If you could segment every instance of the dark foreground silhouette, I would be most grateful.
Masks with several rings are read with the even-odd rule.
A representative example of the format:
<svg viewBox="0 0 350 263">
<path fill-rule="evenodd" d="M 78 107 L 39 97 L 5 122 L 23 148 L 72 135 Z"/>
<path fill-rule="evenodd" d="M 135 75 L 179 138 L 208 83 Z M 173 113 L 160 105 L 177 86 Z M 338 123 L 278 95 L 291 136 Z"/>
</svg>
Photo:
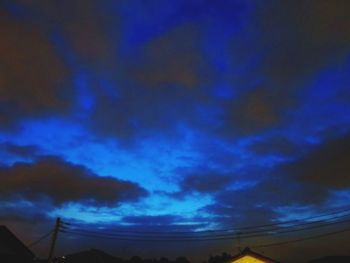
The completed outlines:
<svg viewBox="0 0 350 263">
<path fill-rule="evenodd" d="M 143 259 L 137 256 L 134 256 L 129 259 L 122 259 L 108 254 L 103 251 L 95 249 L 88 250 L 76 253 L 59 258 L 55 258 L 54 261 L 56 263 L 97 263 L 101 262 L 112 263 L 191 263 L 184 257 L 179 257 L 174 260 L 173 261 L 163 257 L 159 259 Z"/>
<path fill-rule="evenodd" d="M 186 257 L 178 257 L 174 260 L 170 260 L 164 257 L 157 259 L 143 259 L 137 256 L 134 256 L 129 259 L 124 259 L 110 255 L 103 251 L 96 249 L 91 249 L 71 254 L 61 257 L 57 257 L 52 260 L 53 263 L 190 263 Z M 37 259 L 32 251 L 27 247 L 5 226 L 0 226 L 0 263 L 48 263 L 48 261 L 44 259 Z M 250 255 L 262 260 L 264 262 L 278 262 L 265 256 L 252 251 L 248 247 L 240 253 L 236 255 L 232 255 L 224 252 L 220 255 L 210 256 L 207 261 L 201 263 L 227 263 L 232 262 L 246 255 Z M 350 263 L 350 256 L 330 256 L 309 261 L 308 263 Z"/>
<path fill-rule="evenodd" d="M 54 262 L 57 263 L 121 263 L 190 263 L 186 257 L 179 257 L 174 260 L 169 259 L 164 257 L 157 259 L 143 259 L 137 256 L 134 256 L 129 259 L 124 259 L 112 256 L 100 250 L 94 249 L 84 251 L 65 256 L 64 258 L 55 258 Z M 305 263 L 350 263 L 350 256 L 328 256 L 323 258 L 312 260 Z M 220 255 L 210 256 L 207 261 L 201 263 L 225 263 L 232 262 L 240 256 L 238 255 L 232 255 L 225 252 Z"/>
</svg>

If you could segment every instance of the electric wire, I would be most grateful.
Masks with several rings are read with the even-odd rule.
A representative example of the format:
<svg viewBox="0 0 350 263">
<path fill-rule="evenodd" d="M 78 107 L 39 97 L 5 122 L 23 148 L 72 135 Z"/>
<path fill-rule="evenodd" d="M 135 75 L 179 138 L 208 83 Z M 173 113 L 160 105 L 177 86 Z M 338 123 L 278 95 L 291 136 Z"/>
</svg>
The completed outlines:
<svg viewBox="0 0 350 263">
<path fill-rule="evenodd" d="M 168 239 L 170 238 L 179 240 L 190 239 L 212 238 L 239 237 L 245 238 L 258 237 L 267 235 L 275 233 L 275 234 L 279 234 L 293 232 L 303 231 L 307 230 L 320 228 L 328 226 L 350 222 L 350 218 L 346 220 L 343 220 L 327 222 L 323 224 L 316 224 L 308 227 L 298 228 L 299 226 L 295 227 L 281 228 L 270 229 L 263 231 L 259 231 L 244 233 L 236 233 L 216 235 L 197 235 L 175 236 L 168 235 L 164 236 L 156 236 L 157 238 L 162 239 Z M 136 235 L 130 235 L 110 233 L 94 231 L 83 230 L 77 229 L 65 229 L 71 232 L 78 233 L 98 235 L 102 236 L 119 237 L 136 238 L 141 238 L 145 239 L 150 238 L 152 239 L 155 236 Z"/>
<path fill-rule="evenodd" d="M 322 238 L 328 236 L 344 233 L 350 231 L 350 228 L 341 230 L 338 231 L 330 232 L 318 235 L 310 236 L 308 237 L 291 240 L 280 242 L 266 244 L 254 246 L 251 247 L 253 248 L 263 248 L 277 246 L 289 244 L 294 243 L 301 242 L 314 239 Z"/>
<path fill-rule="evenodd" d="M 338 210 L 330 212 L 323 214 L 307 217 L 301 219 L 285 221 L 280 222 L 276 223 L 267 224 L 251 226 L 235 228 L 222 229 L 210 230 L 188 231 L 166 231 L 168 232 L 160 231 L 142 231 L 122 229 L 113 229 L 113 232 L 117 233 L 121 233 L 150 234 L 190 234 L 197 233 L 195 234 L 205 233 L 228 232 L 237 231 L 241 231 L 247 229 L 258 229 L 275 226 L 281 226 L 301 222 L 308 220 L 311 220 L 319 218 L 328 217 L 332 215 L 341 214 L 341 213 L 350 212 L 350 208 L 345 208 L 347 209 Z M 69 222 L 62 222 L 63 225 L 68 226 L 78 226 L 82 224 L 80 224 Z M 310 222 L 304 222 L 304 224 L 312 223 L 317 221 L 312 221 Z M 321 222 L 325 220 L 323 220 L 317 220 Z M 327 220 L 329 219 L 324 219 Z"/>
<path fill-rule="evenodd" d="M 49 232 L 42 236 L 38 239 L 29 244 L 28 247 L 32 247 L 39 243 L 43 240 L 49 236 L 53 233 L 53 230 L 49 231 Z"/>
<path fill-rule="evenodd" d="M 209 238 L 205 237 L 204 238 L 200 236 L 194 237 L 183 237 L 179 238 L 169 237 L 154 237 L 136 236 L 119 235 L 103 233 L 104 234 L 98 233 L 89 233 L 77 230 L 72 230 L 66 229 L 68 230 L 61 230 L 61 232 L 76 235 L 80 235 L 88 237 L 92 237 L 101 238 L 121 240 L 128 241 L 144 241 L 161 242 L 165 241 L 166 242 L 173 242 L 196 241 L 208 241 L 229 240 L 236 239 L 237 235 L 226 236 L 210 237 Z M 350 218 L 349 220 L 337 221 L 328 223 L 309 227 L 299 228 L 291 228 L 286 230 L 280 231 L 276 231 L 268 233 L 263 234 L 247 235 L 238 236 L 246 239 L 248 238 L 267 237 L 265 236 L 277 235 L 302 231 L 308 231 L 308 230 L 320 228 L 332 226 L 350 222 Z"/>
<path fill-rule="evenodd" d="M 287 233 L 291 231 L 299 231 L 318 228 L 330 225 L 348 222 L 350 221 L 348 217 L 350 214 L 345 215 L 337 216 L 323 220 L 314 221 L 295 224 L 289 226 L 277 227 L 246 232 L 227 233 L 221 234 L 208 234 L 204 235 L 201 233 L 192 232 L 182 236 L 178 235 L 173 235 L 173 233 L 164 235 L 164 234 L 157 237 L 164 238 L 172 238 L 176 239 L 183 238 L 201 238 L 230 237 L 235 236 L 246 237 L 253 236 L 251 237 L 261 236 L 258 234 L 271 232 L 282 233 Z M 73 227 L 73 228 L 65 226 L 64 229 L 78 233 L 114 236 L 120 237 L 137 238 L 152 238 L 149 233 L 144 234 L 134 233 L 128 233 L 130 234 L 123 233 L 113 232 L 115 231 L 104 232 L 105 230 L 101 231 L 97 231 L 80 228 Z M 309 227 L 299 228 L 302 226 L 311 226 Z M 345 220 L 339 220 L 339 219 L 348 218 Z"/>
</svg>

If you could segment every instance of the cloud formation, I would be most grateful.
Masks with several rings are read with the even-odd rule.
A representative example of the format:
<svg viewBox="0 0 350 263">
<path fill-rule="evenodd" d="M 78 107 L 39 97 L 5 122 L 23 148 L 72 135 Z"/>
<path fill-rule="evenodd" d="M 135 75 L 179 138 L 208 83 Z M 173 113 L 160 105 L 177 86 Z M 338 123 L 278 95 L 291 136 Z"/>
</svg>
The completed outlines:
<svg viewBox="0 0 350 263">
<path fill-rule="evenodd" d="M 0 179 L 0 218 L 29 224 L 57 216 L 92 226 L 119 226 L 131 229 L 185 229 L 218 228 L 269 223 L 283 218 L 300 216 L 298 209 L 306 209 L 310 215 L 322 208 L 335 208 L 345 204 L 350 188 L 349 172 L 350 86 L 350 29 L 349 0 L 312 0 L 307 2 L 285 1 L 201 1 L 193 0 L 165 1 L 117 1 L 79 0 L 43 1 L 3 0 L 0 4 L 1 23 L 0 64 L 0 152 L 1 156 Z"/>
<path fill-rule="evenodd" d="M 117 205 L 121 202 L 135 201 L 146 195 L 146 191 L 141 187 L 136 184 L 111 177 L 100 177 L 84 167 L 80 165 L 76 165 L 66 162 L 59 158 L 55 157 L 43 157 L 34 163 L 17 163 L 10 167 L 1 167 L 0 172 L 0 177 L 3 182 L 0 187 L 2 198 L 22 198 L 34 202 L 46 198 L 57 206 L 69 202 L 86 202 L 93 205 L 112 206 Z"/>
<path fill-rule="evenodd" d="M 0 33 L 2 36 L 2 40 L 0 44 L 0 54 L 2 62 L 0 73 L 0 102 L 1 106 L 0 121 L 0 126 L 5 127 L 15 125 L 17 120 L 27 117 L 34 116 L 47 116 L 51 113 L 62 113 L 68 108 L 72 101 L 68 97 L 72 91 L 67 88 L 67 78 L 69 70 L 65 65 L 62 59 L 43 33 L 37 29 L 20 23 L 2 11 L 0 21 L 2 25 Z"/>
<path fill-rule="evenodd" d="M 118 36 L 118 23 L 114 23 L 119 19 L 116 15 L 111 12 L 111 5 L 112 1 L 106 1 L 101 5 L 97 0 L 77 1 L 73 3 L 70 1 L 53 1 L 51 4 L 44 1 L 27 1 L 17 0 L 19 10 L 31 17 L 33 24 L 48 34 L 59 31 L 63 35 L 65 40 L 74 50 L 79 56 L 76 56 L 80 61 L 91 65 L 96 64 L 97 67 L 104 65 L 112 65 L 115 53 L 113 51 L 116 43 L 114 41 L 113 36 Z M 35 13 L 37 16 L 33 18 L 32 13 Z"/>
<path fill-rule="evenodd" d="M 296 4 L 291 1 L 272 5 L 268 5 L 264 8 L 258 9 L 258 15 L 255 21 L 261 30 L 262 43 L 264 48 L 267 48 L 267 53 L 261 68 L 271 77 L 275 84 L 295 89 L 297 82 L 303 78 L 314 74 L 316 70 L 321 68 L 330 63 L 339 63 L 348 50 L 350 42 L 349 33 L 350 20 L 347 15 L 347 11 L 349 7 L 349 2 L 345 1 L 340 1 L 332 2 L 321 0 L 323 1 L 312 1 Z M 334 28 L 335 24 L 339 25 Z"/>
<path fill-rule="evenodd" d="M 221 174 L 217 172 L 206 169 L 203 171 L 199 171 L 194 174 L 188 174 L 181 180 L 180 184 L 181 188 L 184 193 L 198 192 L 203 193 L 214 193 L 222 190 L 226 188 L 233 179 L 232 176 L 225 174 Z"/>
<path fill-rule="evenodd" d="M 140 84 L 151 88 L 151 89 L 169 86 L 178 85 L 189 88 L 195 88 L 199 80 L 198 72 L 196 71 L 197 65 L 201 63 L 201 54 L 198 48 L 200 44 L 199 40 L 198 31 L 194 26 L 187 25 L 170 31 L 148 42 L 141 50 L 142 52 L 140 58 L 134 58 L 133 64 L 129 65 L 130 71 L 129 79 L 136 79 Z M 140 63 L 135 63 L 137 60 Z"/>
<path fill-rule="evenodd" d="M 35 156 L 39 151 L 38 147 L 34 145 L 28 145 L 22 146 L 15 144 L 7 142 L 0 144 L 0 150 L 1 150 L 10 154 L 21 157 L 30 157 L 28 158 Z"/>
<path fill-rule="evenodd" d="M 313 149 L 303 157 L 285 166 L 285 170 L 290 173 L 292 177 L 301 182 L 325 187 L 329 189 L 338 189 L 350 187 L 350 175 L 349 177 L 350 169 L 350 134 L 346 134 L 340 137 L 326 141 Z"/>
</svg>

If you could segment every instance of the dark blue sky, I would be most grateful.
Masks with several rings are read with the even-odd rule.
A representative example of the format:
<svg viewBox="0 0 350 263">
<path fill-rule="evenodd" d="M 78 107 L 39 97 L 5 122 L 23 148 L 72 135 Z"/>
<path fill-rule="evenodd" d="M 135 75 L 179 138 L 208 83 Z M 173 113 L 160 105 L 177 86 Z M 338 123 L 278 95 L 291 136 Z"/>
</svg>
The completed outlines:
<svg viewBox="0 0 350 263">
<path fill-rule="evenodd" d="M 34 240 L 50 229 L 56 217 L 88 228 L 113 227 L 144 231 L 197 231 L 257 225 L 304 218 L 350 205 L 350 1 L 196 1 L 97 1 L 92 0 L 70 1 L 2 1 L 0 5 L 0 180 L 0 223 L 9 225 L 26 243 Z M 97 247 L 124 256 L 136 254 L 154 257 L 184 255 L 205 260 L 208 255 L 227 251 L 236 252 L 236 240 L 172 245 L 124 242 L 79 237 L 61 236 L 58 251 L 62 254 L 89 247 Z M 299 250 L 315 256 L 324 253 L 346 253 L 342 245 L 327 246 L 328 241 L 283 247 L 277 252 L 273 249 L 265 252 L 284 259 Z M 243 240 L 241 245 L 251 245 L 265 240 Z M 45 255 L 46 244 L 32 248 Z"/>
</svg>

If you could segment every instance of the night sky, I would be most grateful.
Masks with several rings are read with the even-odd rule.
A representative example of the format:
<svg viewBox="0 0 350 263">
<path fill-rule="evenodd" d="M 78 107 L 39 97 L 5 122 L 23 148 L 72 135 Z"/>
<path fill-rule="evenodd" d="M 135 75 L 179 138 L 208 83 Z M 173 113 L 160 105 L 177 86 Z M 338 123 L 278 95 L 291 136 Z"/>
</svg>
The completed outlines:
<svg viewBox="0 0 350 263">
<path fill-rule="evenodd" d="M 1 0 L 0 8 L 0 224 L 5 224 L 28 245 L 53 228 L 57 216 L 74 227 L 96 231 L 111 229 L 130 231 L 154 231 L 152 238 L 158 238 L 164 232 L 186 232 L 238 228 L 308 218 L 350 206 L 350 0 L 293 1 L 193 0 L 155 1 L 64 0 L 50 1 Z M 186 256 L 196 262 L 225 251 L 235 254 L 240 247 L 283 241 L 336 230 L 347 226 L 338 226 L 331 228 L 261 238 L 190 242 L 123 241 L 63 233 L 58 233 L 57 254 L 71 253 L 92 247 L 98 248 L 119 256 L 167 257 Z M 321 239 L 256 250 L 289 263 L 331 254 L 346 254 L 350 232 Z M 40 256 L 47 257 L 48 239 L 31 248 Z"/>
</svg>

